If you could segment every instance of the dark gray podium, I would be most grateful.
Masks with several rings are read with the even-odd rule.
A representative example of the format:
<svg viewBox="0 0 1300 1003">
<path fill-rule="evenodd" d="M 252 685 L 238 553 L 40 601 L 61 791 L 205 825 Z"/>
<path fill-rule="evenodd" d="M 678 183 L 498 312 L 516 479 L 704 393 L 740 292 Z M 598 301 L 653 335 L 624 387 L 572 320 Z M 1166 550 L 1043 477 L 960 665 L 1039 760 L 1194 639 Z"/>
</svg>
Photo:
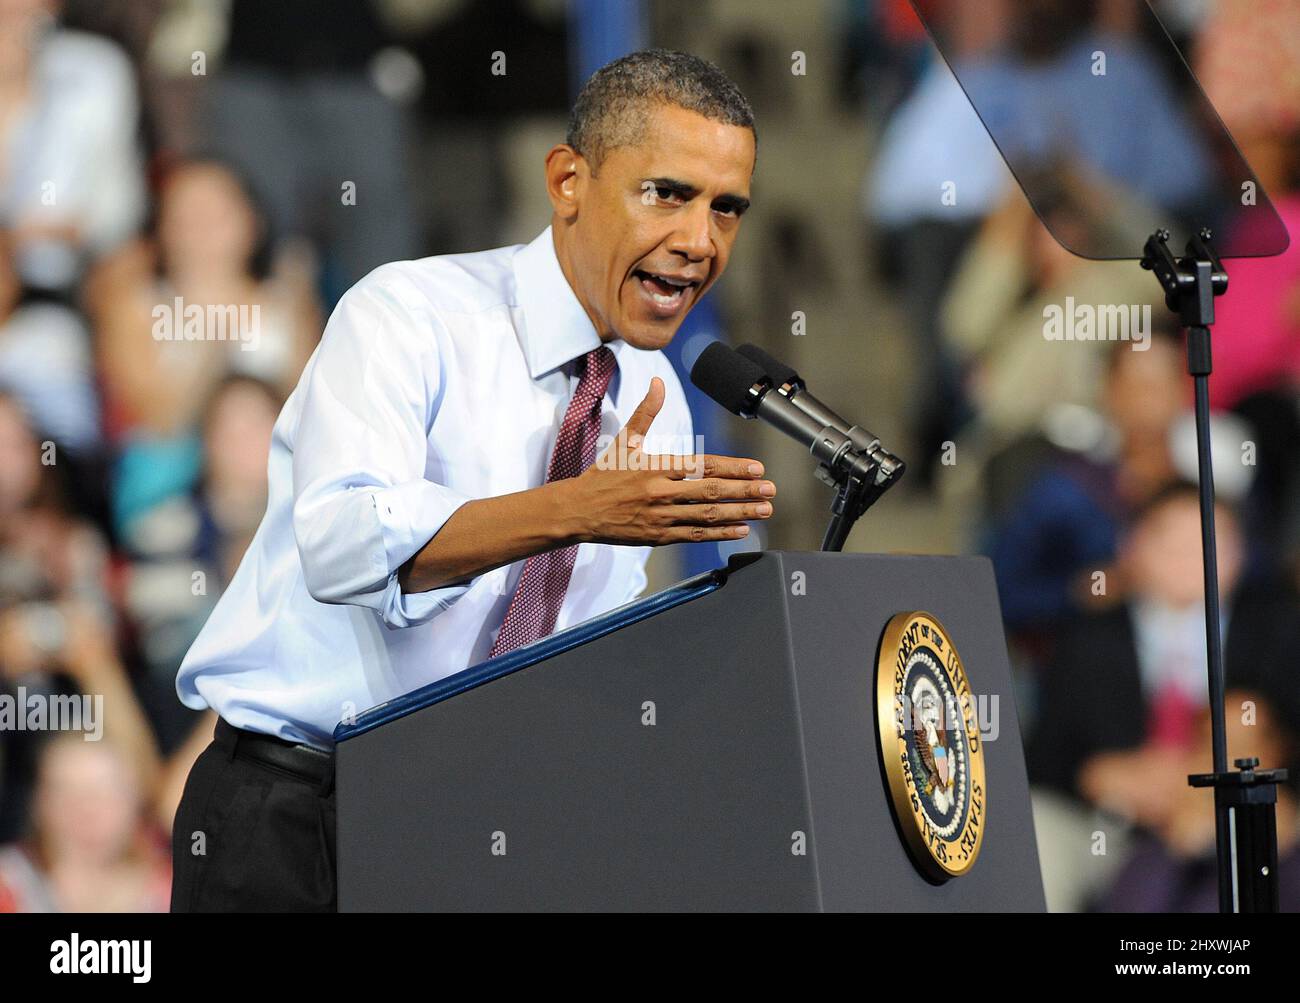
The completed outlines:
<svg viewBox="0 0 1300 1003">
<path fill-rule="evenodd" d="M 831 910 L 976 911 L 1045 909 L 1021 741 L 992 571 L 984 558 L 774 552 L 744 558 L 371 710 L 336 731 L 340 910 Z M 998 735 L 985 743 L 987 810 L 982 849 L 970 872 L 941 884 L 928 882 L 911 862 L 894 819 L 881 763 L 874 705 L 877 646 L 888 618 L 904 610 L 928 610 L 943 622 L 960 651 L 974 693 L 998 698 Z"/>
</svg>

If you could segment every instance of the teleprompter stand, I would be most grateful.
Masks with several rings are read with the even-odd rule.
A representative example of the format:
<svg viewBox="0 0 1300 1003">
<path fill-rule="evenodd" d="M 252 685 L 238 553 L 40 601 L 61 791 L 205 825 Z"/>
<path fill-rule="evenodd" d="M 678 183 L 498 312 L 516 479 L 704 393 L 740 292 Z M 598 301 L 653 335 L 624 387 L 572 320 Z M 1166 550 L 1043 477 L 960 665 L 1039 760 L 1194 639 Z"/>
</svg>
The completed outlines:
<svg viewBox="0 0 1300 1003">
<path fill-rule="evenodd" d="M 1209 685 L 1214 773 L 1189 776 L 1191 787 L 1214 787 L 1220 912 L 1278 912 L 1276 805 L 1276 784 L 1287 779 L 1286 769 L 1258 770 L 1259 759 L 1237 759 L 1237 772 L 1227 768 L 1223 656 L 1215 529 L 1215 494 L 1211 453 L 1208 379 L 1212 369 L 1210 328 L 1214 322 L 1214 299 L 1226 291 L 1229 277 L 1211 246 L 1212 232 L 1204 228 L 1188 240 L 1185 256 L 1177 259 L 1168 247 L 1169 232 L 1161 228 L 1147 240 L 1141 266 L 1155 274 L 1165 292 L 1166 303 L 1187 330 L 1188 369 L 1194 383 Z"/>
</svg>

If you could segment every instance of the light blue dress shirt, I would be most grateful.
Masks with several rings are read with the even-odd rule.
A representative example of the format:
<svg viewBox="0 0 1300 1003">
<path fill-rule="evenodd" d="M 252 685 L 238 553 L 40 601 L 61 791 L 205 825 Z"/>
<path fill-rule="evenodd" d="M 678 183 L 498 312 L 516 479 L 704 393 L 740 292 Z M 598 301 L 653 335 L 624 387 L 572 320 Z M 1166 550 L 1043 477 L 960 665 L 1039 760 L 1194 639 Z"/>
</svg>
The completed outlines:
<svg viewBox="0 0 1300 1003">
<path fill-rule="evenodd" d="M 195 709 L 212 707 L 231 725 L 329 749 L 337 722 L 483 660 L 499 631 L 524 562 L 516 562 L 453 586 L 412 594 L 401 592 L 396 573 L 465 501 L 520 491 L 544 484 L 549 458 L 577 378 L 576 361 L 601 341 L 560 269 L 549 228 L 529 245 L 386 264 L 365 277 L 343 297 L 275 425 L 270 449 L 268 509 L 236 573 L 179 669 L 176 688 L 183 703 Z M 601 411 L 602 444 L 625 424 L 657 375 L 666 383 L 666 401 L 646 440 L 646 453 L 695 453 L 691 418 L 680 383 L 663 352 L 640 350 L 618 339 L 608 344 L 618 363 Z M 643 591 L 649 547 L 581 544 L 556 628 L 560 630 L 630 601 Z"/>
</svg>

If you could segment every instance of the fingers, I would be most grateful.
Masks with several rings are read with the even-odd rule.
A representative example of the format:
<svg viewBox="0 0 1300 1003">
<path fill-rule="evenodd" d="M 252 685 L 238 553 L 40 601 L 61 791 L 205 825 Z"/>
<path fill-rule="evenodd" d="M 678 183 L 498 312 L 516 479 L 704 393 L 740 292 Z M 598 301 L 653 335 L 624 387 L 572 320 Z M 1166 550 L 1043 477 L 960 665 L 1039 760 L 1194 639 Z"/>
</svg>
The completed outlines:
<svg viewBox="0 0 1300 1003">
<path fill-rule="evenodd" d="M 672 525 L 694 525 L 715 526 L 769 518 L 773 510 L 772 503 L 765 501 L 751 502 L 707 503 L 670 506 L 666 511 Z"/>
<path fill-rule="evenodd" d="M 743 499 L 771 499 L 777 491 L 773 482 L 764 480 L 741 480 L 712 477 L 697 479 L 670 480 L 671 486 L 666 498 L 674 502 L 691 503 L 723 501 Z"/>
<path fill-rule="evenodd" d="M 665 390 L 663 382 L 659 377 L 653 377 L 647 394 L 624 426 L 623 434 L 629 446 L 634 448 L 640 445 L 640 441 L 649 432 L 650 426 L 662 407 L 665 399 Z"/>
<path fill-rule="evenodd" d="M 762 463 L 753 459 L 710 454 L 695 454 L 670 457 L 676 462 L 660 464 L 666 475 L 674 479 L 695 478 L 725 478 L 750 480 L 762 477 L 764 470 Z"/>
<path fill-rule="evenodd" d="M 669 527 L 663 530 L 656 545 L 662 545 L 685 542 L 727 541 L 744 538 L 749 534 L 749 526 L 742 524 L 736 525 L 710 527 L 698 525 Z"/>
</svg>

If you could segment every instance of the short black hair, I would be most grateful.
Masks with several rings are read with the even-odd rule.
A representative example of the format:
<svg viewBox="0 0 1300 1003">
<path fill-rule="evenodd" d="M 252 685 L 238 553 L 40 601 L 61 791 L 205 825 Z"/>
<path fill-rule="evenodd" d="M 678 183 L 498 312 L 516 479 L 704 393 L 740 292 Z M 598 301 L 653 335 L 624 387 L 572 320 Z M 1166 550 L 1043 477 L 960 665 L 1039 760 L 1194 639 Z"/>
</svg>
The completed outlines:
<svg viewBox="0 0 1300 1003">
<path fill-rule="evenodd" d="M 594 73 L 581 89 L 571 113 L 565 142 L 597 167 L 611 149 L 637 141 L 646 120 L 646 106 L 663 103 L 681 107 L 718 122 L 750 129 L 758 141 L 751 105 L 738 86 L 715 65 L 699 57 L 675 50 L 653 49 L 634 52 L 609 63 Z"/>
<path fill-rule="evenodd" d="M 1182 328 L 1175 314 L 1156 305 L 1153 312 L 1148 346 L 1159 343 L 1173 348 L 1176 356 L 1180 356 L 1183 347 Z M 1133 352 L 1137 350 L 1131 342 L 1117 340 L 1111 344 L 1106 361 L 1106 372 L 1111 375 L 1118 369 L 1120 362 Z M 1179 370 L 1183 371 L 1180 363 Z"/>
<path fill-rule="evenodd" d="M 1198 482 L 1176 476 L 1158 488 L 1148 497 L 1138 504 L 1131 517 L 1130 525 L 1135 526 L 1151 517 L 1158 511 L 1175 502 L 1184 502 L 1199 506 L 1200 490 Z M 1215 500 L 1216 516 L 1226 514 L 1239 528 L 1243 528 L 1240 508 L 1232 500 L 1216 495 Z"/>
</svg>

